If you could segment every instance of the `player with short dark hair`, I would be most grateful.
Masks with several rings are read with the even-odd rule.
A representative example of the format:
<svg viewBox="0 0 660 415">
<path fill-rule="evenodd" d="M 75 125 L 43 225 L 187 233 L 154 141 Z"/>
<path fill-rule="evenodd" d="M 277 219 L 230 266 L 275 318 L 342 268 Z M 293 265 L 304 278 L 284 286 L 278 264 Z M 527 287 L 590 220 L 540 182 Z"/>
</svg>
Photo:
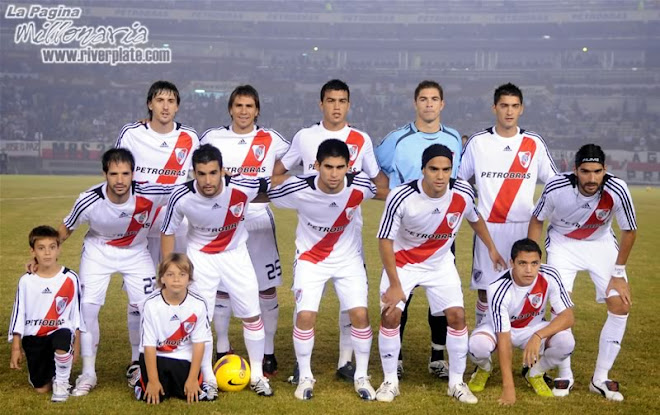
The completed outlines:
<svg viewBox="0 0 660 415">
<path fill-rule="evenodd" d="M 415 121 L 389 133 L 375 150 L 376 157 L 382 170 L 388 175 L 390 188 L 422 177 L 421 156 L 425 149 L 433 144 L 441 144 L 449 148 L 453 154 L 452 161 L 452 178 L 456 178 L 460 162 L 462 143 L 459 133 L 441 122 L 441 113 L 445 105 L 442 88 L 436 81 L 424 80 L 418 84 L 414 93 Z M 448 365 L 444 357 L 444 352 L 446 340 L 447 320 L 444 315 L 433 316 L 429 309 L 428 320 L 431 331 L 431 353 L 428 366 L 429 372 L 445 379 L 448 375 Z M 408 305 L 412 298 L 412 293 L 402 315 L 400 332 L 402 339 L 407 320 Z M 403 360 L 400 354 L 398 365 L 398 374 L 400 378 L 403 373 Z"/>
<path fill-rule="evenodd" d="M 380 251 L 384 269 L 380 283 L 381 303 L 381 324 L 379 336 L 379 348 L 384 375 L 384 380 L 376 394 L 376 400 L 389 402 L 399 395 L 397 371 L 397 359 L 401 343 L 399 331 L 401 315 L 411 291 L 416 286 L 425 287 L 432 314 L 444 313 L 448 319 L 447 338 L 447 349 L 449 361 L 449 382 L 447 394 L 464 403 L 476 404 L 477 400 L 463 381 L 468 347 L 468 338 L 461 283 L 450 247 L 460 227 L 461 221 L 465 217 L 479 238 L 483 240 L 488 249 L 493 266 L 505 268 L 506 264 L 498 253 L 483 220 L 474 206 L 474 194 L 468 183 L 451 178 L 453 154 L 448 147 L 434 143 L 423 152 L 421 166 L 424 177 L 399 186 L 390 192 L 381 220 L 378 234 Z"/>
<path fill-rule="evenodd" d="M 278 132 L 255 124 L 260 113 L 260 105 L 258 91 L 252 85 L 240 85 L 233 90 L 228 100 L 228 109 L 231 119 L 231 125 L 208 129 L 199 140 L 203 144 L 210 144 L 218 148 L 224 155 L 223 168 L 231 174 L 240 174 L 251 177 L 272 177 L 274 163 L 283 157 L 290 145 Z M 281 268 L 275 233 L 275 222 L 273 213 L 267 203 L 251 203 L 246 213 L 245 220 L 248 233 L 247 248 L 258 279 L 260 308 L 265 332 L 265 352 L 263 364 L 264 376 L 274 376 L 277 371 L 277 362 L 274 352 L 274 339 L 277 327 L 279 308 L 276 287 L 281 285 Z M 229 295 L 219 287 L 214 310 L 214 324 L 217 336 L 216 357 L 220 358 L 231 350 L 228 334 L 231 311 Z"/>
<path fill-rule="evenodd" d="M 293 336 L 294 347 L 299 368 L 299 379 L 294 396 L 298 399 L 307 400 L 312 398 L 315 380 L 311 370 L 311 357 L 315 339 L 314 329 L 320 302 L 326 282 L 332 279 L 340 302 L 340 311 L 347 312 L 350 318 L 352 347 L 355 351 L 354 389 L 363 400 L 374 400 L 376 393 L 370 383 L 367 371 L 372 338 L 372 331 L 369 323 L 367 306 L 368 284 L 362 256 L 361 223 L 357 219 L 357 210 L 362 201 L 375 197 L 377 190 L 365 173 L 348 173 L 350 158 L 348 146 L 342 141 L 337 139 L 327 139 L 318 146 L 315 166 L 316 174 L 293 177 L 267 194 L 276 207 L 295 209 L 298 215 L 298 225 L 296 231 L 296 257 L 294 263 L 294 279 L 292 287 L 296 301 L 296 315 Z"/>
<path fill-rule="evenodd" d="M 494 93 L 494 103 L 492 110 L 496 120 L 494 126 L 473 134 L 464 147 L 458 177 L 467 180 L 474 179 L 478 192 L 478 208 L 500 253 L 509 253 L 514 242 L 526 236 L 530 216 L 534 203 L 533 199 L 537 181 L 546 182 L 558 172 L 543 138 L 537 134 L 519 127 L 518 122 L 524 111 L 522 91 L 515 85 L 508 83 L 498 87 Z M 479 240 L 475 238 L 471 288 L 478 291 L 475 313 L 477 325 L 488 313 L 486 289 L 499 275 L 491 269 L 487 249 Z"/>
<path fill-rule="evenodd" d="M 19 279 L 8 332 L 8 339 L 12 344 L 9 368 L 19 370 L 22 362 L 21 344 L 25 353 L 28 369 L 28 380 L 38 393 L 46 393 L 52 389 L 52 402 L 65 402 L 69 396 L 69 382 L 75 351 L 79 343 L 79 332 L 84 329 L 80 308 L 80 288 L 77 274 L 68 268 L 59 265 L 60 241 L 59 233 L 51 226 L 38 226 L 31 231 L 28 237 L 31 255 L 39 266 L 35 272 L 25 274 Z"/>
<path fill-rule="evenodd" d="M 531 239 L 540 240 L 544 221 L 549 221 L 546 243 L 547 262 L 558 270 L 567 291 L 572 292 L 577 271 L 588 271 L 596 289 L 596 302 L 607 304 L 607 318 L 600 334 L 598 358 L 590 386 L 592 392 L 601 394 L 609 400 L 622 401 L 625 397 L 619 392 L 619 383 L 609 379 L 609 373 L 620 350 L 632 301 L 625 268 L 636 238 L 636 215 L 629 189 L 623 180 L 608 173 L 605 160 L 605 154 L 600 146 L 593 144 L 586 144 L 577 151 L 573 173 L 558 174 L 547 183 L 534 211 L 529 226 L 528 234 Z M 569 361 L 560 366 L 559 384 L 564 385 L 563 394 L 567 395 L 573 384 L 573 376 Z M 612 224 L 615 217 L 622 234 L 618 243 L 612 229 Z"/>
<path fill-rule="evenodd" d="M 557 366 L 571 354 L 576 343 L 570 330 L 574 322 L 573 304 L 561 281 L 558 271 L 552 267 L 541 263 L 542 254 L 541 249 L 536 242 L 530 239 L 521 239 L 513 244 L 511 251 L 510 268 L 497 280 L 488 287 L 487 294 L 490 313 L 473 332 L 469 341 L 469 351 L 471 359 L 476 363 L 477 367 L 468 384 L 472 392 L 479 392 L 483 390 L 492 371 L 491 355 L 497 348 L 502 376 L 502 392 L 500 404 L 515 404 L 516 397 L 512 372 L 512 346 L 524 350 L 523 363 L 527 368 L 524 376 L 538 395 L 546 397 L 554 396 L 544 379 L 545 372 Z M 551 322 L 545 321 L 546 307 L 549 304 L 557 315 Z"/>
<path fill-rule="evenodd" d="M 135 387 L 135 398 L 151 404 L 157 404 L 170 397 L 186 399 L 188 403 L 209 399 L 207 395 L 200 387 L 202 381 L 200 369 L 205 343 L 212 343 L 212 336 L 206 303 L 200 295 L 188 288 L 193 279 L 193 265 L 184 253 L 172 253 L 163 259 L 158 268 L 157 285 L 160 288 L 144 301 L 141 331 L 140 357 L 141 377 Z"/>
</svg>

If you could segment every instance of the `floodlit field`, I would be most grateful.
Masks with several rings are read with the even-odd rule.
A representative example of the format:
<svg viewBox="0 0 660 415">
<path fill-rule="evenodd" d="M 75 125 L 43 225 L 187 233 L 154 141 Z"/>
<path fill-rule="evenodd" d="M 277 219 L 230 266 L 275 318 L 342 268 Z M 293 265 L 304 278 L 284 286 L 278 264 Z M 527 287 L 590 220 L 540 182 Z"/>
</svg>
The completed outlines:
<svg viewBox="0 0 660 415">
<path fill-rule="evenodd" d="M 3 413 L 148 413 L 247 413 L 302 414 L 343 413 L 353 414 L 466 413 L 490 413 L 587 414 L 606 413 L 649 414 L 660 413 L 660 365 L 657 359 L 660 319 L 656 304 L 660 296 L 659 216 L 660 189 L 632 188 L 639 228 L 637 242 L 629 261 L 628 272 L 632 285 L 633 305 L 622 349 L 611 376 L 622 383 L 625 403 L 613 403 L 588 392 L 588 384 L 596 359 L 599 333 L 606 316 L 606 307 L 595 303 L 593 285 L 586 274 L 580 274 L 575 287 L 576 319 L 575 334 L 578 346 L 572 360 L 576 383 L 573 393 L 566 399 L 544 399 L 536 396 L 520 376 L 516 376 L 518 404 L 512 409 L 499 408 L 497 402 L 501 389 L 497 366 L 485 391 L 477 395 L 481 401 L 475 406 L 462 405 L 446 396 L 446 382 L 433 378 L 426 369 L 431 344 L 426 320 L 427 302 L 421 289 L 413 301 L 403 347 L 406 372 L 400 386 L 402 395 L 391 404 L 360 401 L 350 384 L 334 379 L 338 350 L 337 303 L 333 288 L 329 289 L 321 307 L 312 364 L 317 382 L 313 401 L 299 402 L 293 396 L 294 387 L 285 382 L 292 369 L 294 355 L 291 336 L 292 322 L 291 266 L 294 247 L 295 212 L 276 210 L 277 232 L 284 273 L 284 284 L 279 290 L 280 306 L 280 324 L 276 339 L 276 353 L 279 363 L 279 373 L 272 383 L 276 395 L 271 398 L 262 398 L 247 390 L 234 394 L 221 393 L 217 401 L 188 407 L 181 401 L 167 401 L 155 409 L 135 401 L 123 374 L 131 356 L 126 326 L 126 296 L 121 290 L 121 277 L 113 278 L 100 316 L 101 338 L 97 362 L 98 386 L 88 397 L 72 398 L 62 404 L 50 403 L 50 396 L 38 395 L 28 386 L 25 362 L 21 371 L 8 371 L 10 344 L 0 347 L 0 400 Z M 29 254 L 27 235 L 32 227 L 42 224 L 57 226 L 69 211 L 77 195 L 88 187 L 101 181 L 101 177 L 0 176 L 0 266 L 3 282 L 0 286 L 0 335 L 6 337 L 16 285 Z M 377 351 L 379 260 L 375 235 L 382 210 L 383 202 L 371 201 L 364 206 L 364 239 L 370 284 L 369 300 L 374 338 L 370 368 L 373 385 L 377 388 L 383 378 Z M 467 288 L 471 260 L 472 232 L 465 223 L 457 242 L 458 268 Z M 61 263 L 77 271 L 84 229 L 80 229 L 64 245 Z M 238 319 L 233 321 L 230 335 L 237 353 L 246 356 Z M 469 328 L 473 328 L 475 294 L 466 289 L 464 293 Z M 74 367 L 72 383 L 81 370 L 79 361 Z M 468 362 L 468 373 L 475 367 Z"/>
</svg>

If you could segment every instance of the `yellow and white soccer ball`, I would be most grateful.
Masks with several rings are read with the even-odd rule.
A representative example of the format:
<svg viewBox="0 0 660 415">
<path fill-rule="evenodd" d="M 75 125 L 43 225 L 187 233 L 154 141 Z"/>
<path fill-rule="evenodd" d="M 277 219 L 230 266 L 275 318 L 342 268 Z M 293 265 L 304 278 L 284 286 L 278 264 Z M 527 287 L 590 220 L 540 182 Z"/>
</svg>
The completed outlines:
<svg viewBox="0 0 660 415">
<path fill-rule="evenodd" d="M 235 354 L 229 354 L 224 356 L 216 362 L 213 368 L 217 383 L 219 389 L 226 392 L 234 392 L 242 390 L 250 381 L 250 367 L 246 360 Z"/>
</svg>

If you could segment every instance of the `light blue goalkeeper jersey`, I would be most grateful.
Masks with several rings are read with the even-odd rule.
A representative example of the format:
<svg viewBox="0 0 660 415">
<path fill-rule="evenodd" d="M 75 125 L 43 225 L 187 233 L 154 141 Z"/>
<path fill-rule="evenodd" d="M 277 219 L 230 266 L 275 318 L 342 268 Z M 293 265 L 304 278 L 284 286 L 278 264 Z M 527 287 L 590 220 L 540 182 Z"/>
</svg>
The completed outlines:
<svg viewBox="0 0 660 415">
<path fill-rule="evenodd" d="M 389 133 L 375 149 L 376 158 L 383 172 L 388 175 L 390 188 L 394 188 L 399 185 L 422 177 L 421 164 L 422 153 L 429 146 L 433 144 L 441 144 L 447 146 L 453 153 L 452 178 L 456 178 L 460 162 L 460 158 L 462 151 L 462 142 L 459 133 L 453 129 L 440 124 L 440 130 L 434 133 L 419 132 L 413 121 L 400 128 Z"/>
</svg>

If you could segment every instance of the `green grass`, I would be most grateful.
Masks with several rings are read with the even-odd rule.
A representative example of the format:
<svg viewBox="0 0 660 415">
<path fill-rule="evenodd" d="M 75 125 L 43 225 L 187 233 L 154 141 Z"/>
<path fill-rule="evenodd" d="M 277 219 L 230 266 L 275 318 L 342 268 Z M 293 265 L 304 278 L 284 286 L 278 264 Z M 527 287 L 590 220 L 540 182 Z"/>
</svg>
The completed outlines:
<svg viewBox="0 0 660 415">
<path fill-rule="evenodd" d="M 88 397 L 70 399 L 65 404 L 52 404 L 47 396 L 35 394 L 28 385 L 25 364 L 21 371 L 8 371 L 10 344 L 0 347 L 0 364 L 6 368 L 0 372 L 0 398 L 3 413 L 106 413 L 131 412 L 156 413 L 163 410 L 192 413 L 274 413 L 293 414 L 348 413 L 352 414 L 453 413 L 627 413 L 660 413 L 660 366 L 656 357 L 660 320 L 656 304 L 660 296 L 659 215 L 660 189 L 632 188 L 637 211 L 639 228 L 637 241 L 628 265 L 634 302 L 622 348 L 611 376 L 621 381 L 626 402 L 615 404 L 588 392 L 588 384 L 596 358 L 599 333 L 606 316 L 605 306 L 595 303 L 593 285 L 586 274 L 580 274 L 575 285 L 576 323 L 574 330 L 577 346 L 573 359 L 576 386 L 573 393 L 566 399 L 543 399 L 534 395 L 519 376 L 515 376 L 518 402 L 512 409 L 497 406 L 501 378 L 497 368 L 477 406 L 467 407 L 446 397 L 446 383 L 430 376 L 426 369 L 430 341 L 426 319 L 427 301 L 421 290 L 413 301 L 404 343 L 406 375 L 401 384 L 402 395 L 392 404 L 359 401 L 350 385 L 334 379 L 338 351 L 337 304 L 334 290 L 329 289 L 320 309 L 315 348 L 312 362 L 317 381 L 314 400 L 300 403 L 293 396 L 294 387 L 285 383 L 294 360 L 291 336 L 292 324 L 291 264 L 294 248 L 295 213 L 291 211 L 276 211 L 279 244 L 284 272 L 284 284 L 279 289 L 281 309 L 276 344 L 280 372 L 273 382 L 275 397 L 268 399 L 258 397 L 248 391 L 221 395 L 218 401 L 189 407 L 181 401 L 169 401 L 155 408 L 134 401 L 125 381 L 124 369 L 130 357 L 125 315 L 126 297 L 121 290 L 121 278 L 113 278 L 100 318 L 101 336 L 97 365 L 99 385 Z M 4 284 L 0 285 L 0 334 L 5 338 L 17 281 L 29 256 L 27 235 L 31 228 L 40 224 L 57 225 L 68 212 L 78 193 L 101 181 L 101 177 L 0 176 L 0 267 Z M 364 237 L 370 284 L 370 310 L 374 331 L 378 326 L 378 290 L 380 267 L 375 236 L 383 206 L 382 202 L 370 201 L 364 205 L 365 226 Z M 467 289 L 471 258 L 471 230 L 465 223 L 457 242 L 458 268 L 463 280 L 469 328 L 473 328 L 475 294 Z M 76 231 L 64 245 L 61 263 L 77 270 L 84 229 Z M 374 386 L 379 386 L 382 376 L 375 335 L 370 366 Z M 238 353 L 246 357 L 239 321 L 233 320 L 230 334 Z M 81 372 L 79 362 L 75 365 L 72 380 Z M 518 351 L 515 358 L 518 363 L 521 357 Z M 474 366 L 468 362 L 468 372 Z"/>
</svg>

